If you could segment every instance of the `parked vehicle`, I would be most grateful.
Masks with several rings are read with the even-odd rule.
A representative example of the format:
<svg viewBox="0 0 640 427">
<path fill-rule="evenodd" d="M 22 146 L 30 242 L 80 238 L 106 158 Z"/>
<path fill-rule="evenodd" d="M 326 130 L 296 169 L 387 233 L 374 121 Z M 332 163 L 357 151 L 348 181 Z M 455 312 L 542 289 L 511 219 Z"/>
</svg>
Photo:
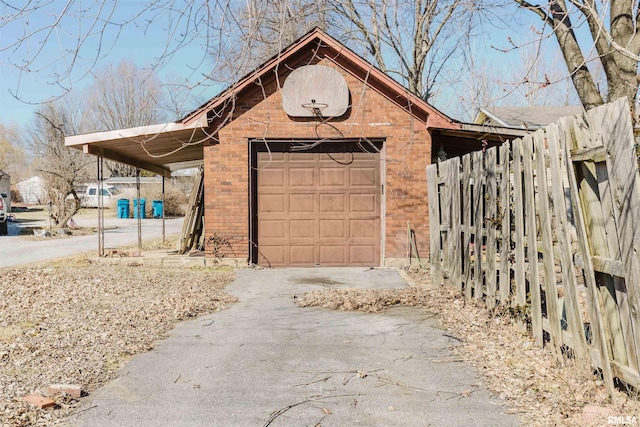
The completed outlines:
<svg viewBox="0 0 640 427">
<path fill-rule="evenodd" d="M 99 207 L 99 194 L 97 185 L 88 185 L 84 191 L 78 192 L 78 194 L 81 200 L 82 207 L 97 208 Z M 103 207 L 108 208 L 115 205 L 117 197 L 121 193 L 119 189 L 113 186 L 106 186 L 102 188 Z"/>
<path fill-rule="evenodd" d="M 0 195 L 0 235 L 7 235 L 8 233 L 8 223 L 7 219 L 8 219 L 7 209 L 7 205 L 3 196 L 4 195 Z"/>
</svg>

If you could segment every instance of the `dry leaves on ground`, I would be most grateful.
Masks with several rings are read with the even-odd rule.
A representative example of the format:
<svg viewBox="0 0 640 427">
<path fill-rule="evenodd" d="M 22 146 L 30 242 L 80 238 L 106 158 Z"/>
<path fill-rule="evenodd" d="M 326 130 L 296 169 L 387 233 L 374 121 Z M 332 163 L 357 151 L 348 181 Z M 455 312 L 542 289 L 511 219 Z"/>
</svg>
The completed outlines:
<svg viewBox="0 0 640 427">
<path fill-rule="evenodd" d="M 232 272 L 210 270 L 158 269 L 130 266 L 95 264 L 84 258 L 46 267 L 0 269 L 0 425 L 52 425 L 70 413 L 77 402 L 67 396 L 53 396 L 59 408 L 52 410 L 37 410 L 20 400 L 29 393 L 44 393 L 49 385 L 58 383 L 79 384 L 88 393 L 117 375 L 118 370 L 131 356 L 148 350 L 178 321 L 216 311 L 236 300 L 221 290 L 232 280 Z"/>
<path fill-rule="evenodd" d="M 568 359 L 564 364 L 558 363 L 549 347 L 541 348 L 536 346 L 530 337 L 504 309 L 488 310 L 481 302 L 465 301 L 461 293 L 450 287 L 431 287 L 429 276 L 422 271 L 413 271 L 409 273 L 420 287 L 391 290 L 330 289 L 310 292 L 297 299 L 299 305 L 341 310 L 356 310 L 368 312 L 378 312 L 392 305 L 401 304 L 421 307 L 437 315 L 444 327 L 461 340 L 461 344 L 452 348 L 452 352 L 475 366 L 485 376 L 488 388 L 495 394 L 506 400 L 510 407 L 509 412 L 519 415 L 524 425 L 537 425 L 596 426 L 609 424 L 609 417 L 635 417 L 640 423 L 640 403 L 636 396 L 618 393 L 616 405 L 612 405 L 601 381 L 588 369 L 581 368 Z"/>
</svg>

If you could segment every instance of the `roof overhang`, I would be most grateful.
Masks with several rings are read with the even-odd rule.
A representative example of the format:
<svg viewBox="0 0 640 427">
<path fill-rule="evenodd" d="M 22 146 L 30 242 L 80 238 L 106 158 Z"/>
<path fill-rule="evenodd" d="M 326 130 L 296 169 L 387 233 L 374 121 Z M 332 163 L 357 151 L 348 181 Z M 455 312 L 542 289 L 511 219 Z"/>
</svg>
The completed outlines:
<svg viewBox="0 0 640 427">
<path fill-rule="evenodd" d="M 436 127 L 429 129 L 434 133 L 441 135 L 461 138 L 499 142 L 522 137 L 531 132 L 524 129 L 518 129 L 494 126 L 482 125 L 467 123 L 460 123 L 460 128 L 446 128 Z"/>
<path fill-rule="evenodd" d="M 94 155 L 144 169 L 169 178 L 172 171 L 198 166 L 203 160 L 203 146 L 213 140 L 207 132 L 206 123 L 206 116 L 192 121 L 188 124 L 176 122 L 109 131 L 91 133 L 65 137 L 65 146 L 81 150 L 85 153 Z"/>
</svg>

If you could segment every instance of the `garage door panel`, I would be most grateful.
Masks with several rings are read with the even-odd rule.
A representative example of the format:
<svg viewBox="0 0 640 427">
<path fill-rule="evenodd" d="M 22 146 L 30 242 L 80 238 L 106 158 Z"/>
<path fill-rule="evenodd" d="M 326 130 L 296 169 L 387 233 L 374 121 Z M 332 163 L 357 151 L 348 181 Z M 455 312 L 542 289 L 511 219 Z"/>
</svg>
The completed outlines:
<svg viewBox="0 0 640 427">
<path fill-rule="evenodd" d="M 343 219 L 320 219 L 320 223 L 319 236 L 320 239 L 340 239 L 346 242 L 347 238 L 348 225 L 347 220 Z"/>
<path fill-rule="evenodd" d="M 375 214 L 379 211 L 378 206 L 376 194 L 364 193 L 366 194 L 350 194 L 350 211 L 360 213 L 368 213 Z"/>
<path fill-rule="evenodd" d="M 268 188 L 272 187 L 281 188 L 285 185 L 285 168 L 274 168 L 272 169 L 264 169 L 259 171 L 259 185 L 263 188 Z"/>
<path fill-rule="evenodd" d="M 285 246 L 283 245 L 272 246 L 266 245 L 261 245 L 259 253 L 259 262 L 261 265 L 282 266 L 287 265 L 287 261 L 285 257 Z"/>
<path fill-rule="evenodd" d="M 378 257 L 376 245 L 349 245 L 349 251 L 350 265 L 359 265 L 368 266 L 372 265 L 377 264 L 377 257 Z"/>
<path fill-rule="evenodd" d="M 294 213 L 303 212 L 307 213 L 311 213 L 315 212 L 315 193 L 307 193 L 305 194 L 289 194 L 289 212 Z"/>
<path fill-rule="evenodd" d="M 261 228 L 258 230 L 260 239 L 271 238 L 275 238 L 284 239 L 286 236 L 286 224 L 285 220 L 262 220 L 261 223 Z"/>
<path fill-rule="evenodd" d="M 347 183 L 346 174 L 347 171 L 343 168 L 331 167 L 321 167 L 319 171 L 319 185 L 322 187 L 345 187 Z"/>
<path fill-rule="evenodd" d="M 341 163 L 345 165 L 353 161 L 352 153 L 335 153 L 325 154 L 319 154 L 319 162 L 323 165 L 327 165 L 335 166 L 337 162 Z"/>
<path fill-rule="evenodd" d="M 368 167 L 366 168 L 350 168 L 349 172 L 350 174 L 350 185 L 353 187 L 376 187 L 376 168 L 372 167 Z"/>
<path fill-rule="evenodd" d="M 261 194 L 259 198 L 259 213 L 286 213 L 285 199 L 284 194 Z"/>
<path fill-rule="evenodd" d="M 274 163 L 284 163 L 286 158 L 286 153 L 273 151 L 271 152 L 264 152 L 258 153 L 258 162 L 265 164 L 270 163 L 270 165 Z"/>
<path fill-rule="evenodd" d="M 350 224 L 349 231 L 350 229 L 349 238 L 375 238 L 379 233 L 378 227 L 378 223 L 377 219 L 351 219 Z"/>
<path fill-rule="evenodd" d="M 346 247 L 343 243 L 342 245 L 319 245 L 319 264 L 322 266 L 341 266 L 348 265 L 347 252 Z"/>
<path fill-rule="evenodd" d="M 286 158 L 288 162 L 294 161 L 297 163 L 306 163 L 315 164 L 317 159 L 317 155 L 316 153 L 301 151 L 293 153 L 286 153 Z"/>
<path fill-rule="evenodd" d="M 347 198 L 346 194 L 342 193 L 321 193 L 319 196 L 319 212 L 334 212 L 343 213 L 347 211 Z"/>
<path fill-rule="evenodd" d="M 312 168 L 289 168 L 289 185 L 291 188 L 308 187 L 315 187 L 315 170 Z"/>
<path fill-rule="evenodd" d="M 377 160 L 372 160 L 372 154 L 374 153 L 368 152 L 364 152 L 360 150 L 357 151 L 353 153 L 353 157 L 354 161 L 367 162 L 372 163 L 376 161 Z M 368 147 L 368 143 L 364 142 L 363 141 L 362 146 L 367 147 Z M 374 155 L 377 159 L 378 155 L 378 154 Z"/>
<path fill-rule="evenodd" d="M 315 265 L 315 245 L 292 245 L 288 247 L 289 251 L 289 264 L 295 266 L 310 266 Z"/>
<path fill-rule="evenodd" d="M 289 237 L 292 239 L 308 238 L 313 239 L 315 236 L 315 225 L 313 220 L 305 219 L 289 219 Z"/>
</svg>

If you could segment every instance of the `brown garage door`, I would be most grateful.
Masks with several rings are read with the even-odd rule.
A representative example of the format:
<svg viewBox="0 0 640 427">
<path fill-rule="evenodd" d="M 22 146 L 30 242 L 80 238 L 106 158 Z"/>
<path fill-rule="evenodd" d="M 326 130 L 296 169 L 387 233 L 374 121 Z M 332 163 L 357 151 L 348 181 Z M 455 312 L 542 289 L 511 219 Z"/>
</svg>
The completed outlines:
<svg viewBox="0 0 640 427">
<path fill-rule="evenodd" d="M 380 159 L 378 152 L 370 153 L 364 152 L 355 144 L 333 142 L 327 149 L 332 153 L 300 151 L 257 153 L 257 220 L 258 264 L 280 266 L 378 266 L 380 262 Z"/>
</svg>

